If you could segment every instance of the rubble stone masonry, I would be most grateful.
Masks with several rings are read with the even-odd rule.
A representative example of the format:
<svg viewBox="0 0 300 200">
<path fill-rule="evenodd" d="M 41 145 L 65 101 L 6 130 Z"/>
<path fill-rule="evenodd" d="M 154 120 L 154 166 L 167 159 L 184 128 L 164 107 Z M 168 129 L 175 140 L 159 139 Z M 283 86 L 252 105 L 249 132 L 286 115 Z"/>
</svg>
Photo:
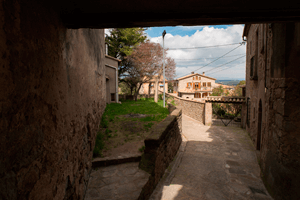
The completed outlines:
<svg viewBox="0 0 300 200">
<path fill-rule="evenodd" d="M 184 114 L 204 124 L 205 122 L 206 117 L 209 124 L 208 120 L 212 118 L 212 110 L 210 109 L 211 105 L 212 104 L 208 104 L 207 114 L 210 114 L 210 117 L 209 115 L 205 116 L 205 108 L 206 104 L 204 100 L 200 101 L 186 99 L 179 97 L 175 94 L 169 93 L 164 93 L 166 94 L 166 98 L 169 97 L 173 99 L 176 106 L 177 107 L 181 107 L 182 109 L 182 114 Z"/>
<path fill-rule="evenodd" d="M 105 107 L 104 49 L 104 30 L 100 29 L 66 29 L 60 20 L 60 16 L 49 7 L 42 5 L 37 1 L 30 0 L 26 1 L 16 0 L 8 1 L 0 0 L 0 106 L 0 199 L 18 200 L 27 199 L 46 200 L 61 199 L 83 199 L 91 166 L 92 153 L 94 146 L 94 142 L 100 119 Z"/>
<path fill-rule="evenodd" d="M 249 133 L 256 147 L 259 151 L 258 160 L 259 158 L 262 171 L 262 176 L 267 187 L 274 199 L 299 199 L 300 195 L 300 175 L 299 171 L 300 167 L 300 125 L 299 121 L 300 111 L 300 72 L 299 68 L 300 58 L 300 23 L 272 23 L 270 24 L 253 24 L 247 27 L 249 30 L 247 37 L 246 97 L 250 98 L 251 103 L 243 117 L 246 118 L 247 112 L 250 114 L 249 122 L 246 126 Z M 257 60 L 258 79 L 251 79 L 250 74 L 251 59 L 254 55 Z M 260 100 L 261 102 L 261 119 L 260 116 Z M 261 123 L 261 132 L 260 128 Z"/>
</svg>

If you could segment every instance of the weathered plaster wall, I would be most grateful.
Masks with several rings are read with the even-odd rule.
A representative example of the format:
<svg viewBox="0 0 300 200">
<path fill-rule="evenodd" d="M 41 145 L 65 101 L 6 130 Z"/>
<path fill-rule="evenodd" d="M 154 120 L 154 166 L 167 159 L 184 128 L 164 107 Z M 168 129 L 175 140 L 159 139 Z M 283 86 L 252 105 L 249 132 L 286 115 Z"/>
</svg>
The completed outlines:
<svg viewBox="0 0 300 200">
<path fill-rule="evenodd" d="M 143 83 L 143 84 L 140 89 L 139 94 L 148 94 L 149 90 L 149 83 Z M 150 87 L 150 94 L 154 94 L 155 93 L 155 83 L 153 83 L 155 82 L 151 83 L 154 87 Z M 163 87 L 160 87 L 161 85 L 163 86 L 163 82 L 159 82 L 159 84 L 158 82 L 159 88 L 158 86 L 159 90 L 163 90 Z M 167 93 L 168 89 L 168 83 L 169 82 L 165 81 L 165 90 Z"/>
<path fill-rule="evenodd" d="M 181 97 L 185 99 L 193 99 L 195 95 L 193 94 L 185 93 L 181 93 Z"/>
<path fill-rule="evenodd" d="M 58 15 L 49 8 L 40 5 L 38 1 L 30 0 L 26 1 L 16 0 L 8 1 L 0 0 L 0 86 L 0 199 L 46 199 L 83 199 L 90 169 L 95 136 L 105 105 L 104 72 L 104 31 L 91 29 L 68 30 L 63 25 Z"/>
<path fill-rule="evenodd" d="M 205 117 L 205 121 L 204 119 L 205 125 L 206 125 L 210 126 L 212 122 L 212 103 L 206 102 L 205 105 L 205 115 L 204 113 Z"/>
<path fill-rule="evenodd" d="M 258 27 L 258 40 L 259 68 L 257 81 L 247 79 L 247 90 L 246 95 L 251 98 L 251 110 L 254 110 L 251 114 L 252 122 L 247 129 L 257 147 L 258 119 L 258 110 L 259 100 L 262 99 L 262 120 L 261 143 L 261 148 L 259 156 L 263 178 L 269 191 L 275 199 L 300 199 L 300 174 L 299 170 L 300 166 L 300 137 L 299 133 L 300 123 L 299 117 L 300 111 L 300 89 L 299 82 L 300 72 L 299 68 L 300 54 L 300 23 L 277 23 L 279 24 L 251 25 L 247 47 L 251 41 L 252 27 Z M 247 71 L 249 64 L 247 55 Z"/>
<path fill-rule="evenodd" d="M 116 69 L 112 68 L 113 67 L 106 66 L 105 75 L 109 77 L 110 91 L 108 91 L 109 94 L 114 93 L 116 93 Z"/>
</svg>

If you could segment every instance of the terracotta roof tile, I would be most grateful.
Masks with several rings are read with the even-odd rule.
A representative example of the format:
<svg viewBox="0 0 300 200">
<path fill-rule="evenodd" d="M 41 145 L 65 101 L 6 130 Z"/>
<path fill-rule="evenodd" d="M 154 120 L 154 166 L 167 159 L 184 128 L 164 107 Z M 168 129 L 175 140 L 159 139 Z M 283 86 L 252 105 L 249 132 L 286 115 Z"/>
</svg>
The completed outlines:
<svg viewBox="0 0 300 200">
<path fill-rule="evenodd" d="M 194 76 L 197 76 L 195 75 L 207 78 L 214 80 L 217 80 L 214 78 L 210 77 L 200 74 L 197 73 L 193 74 L 189 74 L 189 75 L 178 78 L 177 80 L 180 80 Z"/>
</svg>

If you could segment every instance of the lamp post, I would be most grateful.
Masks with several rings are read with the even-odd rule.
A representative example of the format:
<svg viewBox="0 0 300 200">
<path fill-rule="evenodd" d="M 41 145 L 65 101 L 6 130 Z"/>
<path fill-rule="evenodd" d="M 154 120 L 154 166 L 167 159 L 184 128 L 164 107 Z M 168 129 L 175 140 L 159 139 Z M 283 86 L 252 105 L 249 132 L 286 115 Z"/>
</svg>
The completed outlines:
<svg viewBox="0 0 300 200">
<path fill-rule="evenodd" d="M 166 30 L 164 30 L 162 34 L 163 40 L 163 107 L 165 107 L 165 65 L 164 50 L 164 37 L 166 34 Z"/>
</svg>

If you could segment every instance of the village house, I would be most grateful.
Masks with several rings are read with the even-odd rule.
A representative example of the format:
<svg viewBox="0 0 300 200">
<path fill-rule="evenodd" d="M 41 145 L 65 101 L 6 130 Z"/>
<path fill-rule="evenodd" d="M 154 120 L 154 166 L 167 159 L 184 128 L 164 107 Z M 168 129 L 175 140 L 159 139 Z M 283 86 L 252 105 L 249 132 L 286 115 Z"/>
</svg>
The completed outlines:
<svg viewBox="0 0 300 200">
<path fill-rule="evenodd" d="M 211 95 L 213 91 L 212 90 L 215 86 L 215 78 L 210 78 L 212 77 L 205 76 L 205 73 L 201 74 L 191 72 L 191 74 L 177 79 L 174 81 L 173 92 L 174 93 L 178 95 L 180 97 L 188 99 L 200 98 L 204 98 Z"/>
<path fill-rule="evenodd" d="M 139 94 L 149 95 L 153 95 L 155 92 L 155 85 L 156 77 L 159 75 L 155 75 L 153 78 L 146 82 L 144 82 L 140 89 Z M 163 91 L 163 76 L 161 76 L 158 83 L 158 90 Z M 165 79 L 165 91 L 168 92 L 168 81 L 169 80 Z"/>
<path fill-rule="evenodd" d="M 105 55 L 105 70 L 106 88 L 106 103 L 109 103 L 113 102 L 118 103 L 118 96 L 119 91 L 118 86 L 118 66 L 121 61 L 121 60 L 118 59 L 110 56 L 109 55 Z"/>
<path fill-rule="evenodd" d="M 246 90 L 243 90 L 243 95 L 245 95 L 246 101 L 242 109 L 242 126 L 246 128 L 255 145 L 262 172 L 262 176 L 269 191 L 277 199 L 299 199 L 300 174 L 299 172 L 300 164 L 299 115 L 300 111 L 299 107 L 300 103 L 299 93 L 300 89 L 299 79 L 300 75 L 299 65 L 300 59 L 299 55 L 300 43 L 300 23 L 272 23 L 268 24 L 246 24 L 244 28 L 243 39 L 247 41 L 246 58 Z"/>
</svg>

